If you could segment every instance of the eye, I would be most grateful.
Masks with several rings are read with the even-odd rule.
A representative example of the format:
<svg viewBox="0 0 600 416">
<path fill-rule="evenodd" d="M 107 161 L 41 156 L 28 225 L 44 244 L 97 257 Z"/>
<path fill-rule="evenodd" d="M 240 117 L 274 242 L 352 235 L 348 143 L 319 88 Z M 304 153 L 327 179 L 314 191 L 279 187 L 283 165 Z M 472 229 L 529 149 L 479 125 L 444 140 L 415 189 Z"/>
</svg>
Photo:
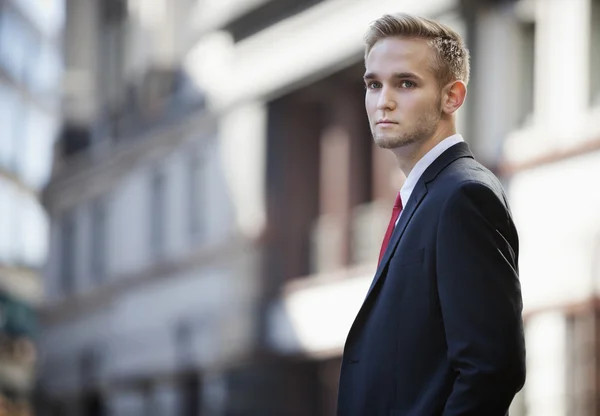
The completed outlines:
<svg viewBox="0 0 600 416">
<path fill-rule="evenodd" d="M 381 83 L 377 81 L 370 81 L 366 83 L 366 88 L 369 89 L 376 89 L 381 88 Z"/>
<path fill-rule="evenodd" d="M 400 82 L 400 87 L 406 89 L 410 89 L 416 87 L 416 86 L 415 82 L 408 80 L 404 80 Z"/>
</svg>

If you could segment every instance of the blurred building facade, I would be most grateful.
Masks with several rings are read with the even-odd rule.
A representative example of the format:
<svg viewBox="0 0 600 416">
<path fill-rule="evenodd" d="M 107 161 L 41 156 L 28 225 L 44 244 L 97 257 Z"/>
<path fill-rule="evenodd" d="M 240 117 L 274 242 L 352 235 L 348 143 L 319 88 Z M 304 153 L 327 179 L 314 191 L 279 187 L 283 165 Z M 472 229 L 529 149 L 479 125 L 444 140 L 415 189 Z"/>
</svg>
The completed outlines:
<svg viewBox="0 0 600 416">
<path fill-rule="evenodd" d="M 62 26 L 63 10 L 59 0 L 46 1 L 43 5 L 35 1 L 7 1 L 0 2 L 0 230 L 0 335 L 0 400 L 5 412 L 7 406 L 13 409 L 29 402 L 34 388 L 36 352 L 34 343 L 38 335 L 35 310 L 42 302 L 41 272 L 46 258 L 47 238 L 47 218 L 39 199 L 39 192 L 50 176 L 52 157 L 52 146 L 60 119 L 59 104 L 61 57 L 60 35 Z"/>
<path fill-rule="evenodd" d="M 574 1 L 535 1 L 528 5 L 532 32 L 532 106 L 525 123 L 505 135 L 503 172 L 510 181 L 509 194 L 521 238 L 521 256 L 520 263 L 523 292 L 525 296 L 529 376 L 521 398 L 522 415 L 600 415 L 600 327 L 599 323 L 600 241 L 600 187 L 592 184 L 597 176 L 600 156 L 600 2 L 596 0 Z M 553 89 L 554 80 L 565 75 L 574 81 L 566 88 Z"/>
<path fill-rule="evenodd" d="M 41 414 L 64 415 L 165 415 L 170 414 L 193 415 L 220 406 L 222 379 L 213 369 L 245 352 L 252 340 L 252 308 L 253 248 L 232 226 L 233 207 L 220 166 L 215 120 L 209 116 L 202 91 L 190 83 L 181 66 L 194 9 L 192 2 L 67 0 L 65 31 L 65 83 L 62 131 L 56 145 L 54 175 L 44 194 L 45 205 L 52 219 L 43 324 L 40 405 Z M 212 402 L 200 399 L 204 390 L 211 391 Z"/>
<path fill-rule="evenodd" d="M 405 1 L 317 0 L 122 1 L 67 0 L 65 57 L 66 73 L 63 129 L 56 147 L 54 177 L 45 192 L 45 204 L 52 219 L 43 324 L 41 377 L 46 415 L 327 415 L 334 414 L 339 366 L 345 336 L 369 286 L 392 202 L 403 180 L 391 155 L 373 146 L 363 109 L 363 34 L 369 22 L 386 13 L 404 11 L 431 16 L 451 25 L 464 35 L 472 53 L 472 75 L 467 103 L 460 116 L 459 128 L 478 158 L 505 181 L 522 241 L 521 272 L 525 302 L 529 368 L 528 381 L 512 407 L 515 416 L 599 415 L 597 310 L 599 191 L 592 183 L 598 156 L 600 8 L 598 0 L 457 0 Z"/>
</svg>

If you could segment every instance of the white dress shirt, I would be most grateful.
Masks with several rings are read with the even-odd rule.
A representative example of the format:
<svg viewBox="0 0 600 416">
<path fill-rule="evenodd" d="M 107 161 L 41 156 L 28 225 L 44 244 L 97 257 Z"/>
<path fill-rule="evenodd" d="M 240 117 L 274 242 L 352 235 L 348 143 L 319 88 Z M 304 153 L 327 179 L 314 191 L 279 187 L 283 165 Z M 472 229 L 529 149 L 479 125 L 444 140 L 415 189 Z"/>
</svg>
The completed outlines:
<svg viewBox="0 0 600 416">
<path fill-rule="evenodd" d="M 400 191 L 399 190 L 403 208 L 406 207 L 410 197 L 418 181 L 427 168 L 445 151 L 452 146 L 456 144 L 464 141 L 460 134 L 455 134 L 443 140 L 434 147 L 417 162 L 406 179 Z M 404 208 L 398 218 L 395 225 L 397 224 L 404 210 Z"/>
</svg>

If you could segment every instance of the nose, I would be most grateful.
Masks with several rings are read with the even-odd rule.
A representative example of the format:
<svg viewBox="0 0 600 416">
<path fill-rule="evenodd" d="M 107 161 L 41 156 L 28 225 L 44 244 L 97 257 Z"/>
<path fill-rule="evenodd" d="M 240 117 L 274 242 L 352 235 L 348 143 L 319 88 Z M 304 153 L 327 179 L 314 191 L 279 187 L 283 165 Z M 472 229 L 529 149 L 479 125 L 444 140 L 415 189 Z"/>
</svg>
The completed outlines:
<svg viewBox="0 0 600 416">
<path fill-rule="evenodd" d="M 386 87 L 382 87 L 378 99 L 377 106 L 378 110 L 387 111 L 393 111 L 396 107 L 397 104 L 390 89 Z"/>
</svg>

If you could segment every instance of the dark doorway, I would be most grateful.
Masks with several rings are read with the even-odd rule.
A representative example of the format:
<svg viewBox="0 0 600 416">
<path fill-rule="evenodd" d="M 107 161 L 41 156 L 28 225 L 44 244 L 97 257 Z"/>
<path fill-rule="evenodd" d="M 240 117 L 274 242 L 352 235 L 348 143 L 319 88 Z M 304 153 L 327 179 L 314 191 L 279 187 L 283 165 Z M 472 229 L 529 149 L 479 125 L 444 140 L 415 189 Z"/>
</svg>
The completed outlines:
<svg viewBox="0 0 600 416">
<path fill-rule="evenodd" d="M 202 413 L 201 408 L 201 397 L 202 385 L 201 376 L 197 373 L 189 373 L 183 376 L 181 384 L 182 399 L 181 408 L 181 416 L 201 416 Z"/>
<path fill-rule="evenodd" d="M 107 414 L 103 399 L 100 393 L 96 392 L 92 392 L 84 395 L 83 410 L 83 414 L 87 416 L 103 416 Z"/>
</svg>

